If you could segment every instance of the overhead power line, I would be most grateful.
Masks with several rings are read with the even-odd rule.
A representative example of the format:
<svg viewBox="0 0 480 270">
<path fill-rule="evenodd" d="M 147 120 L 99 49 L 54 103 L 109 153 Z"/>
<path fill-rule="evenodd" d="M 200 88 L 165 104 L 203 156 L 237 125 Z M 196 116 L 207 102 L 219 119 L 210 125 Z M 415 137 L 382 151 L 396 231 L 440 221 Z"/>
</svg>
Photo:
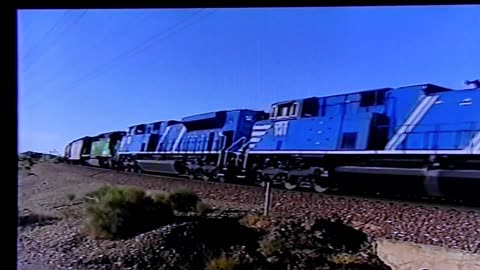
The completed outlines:
<svg viewBox="0 0 480 270">
<path fill-rule="evenodd" d="M 192 25 L 202 18 L 206 16 L 211 14 L 212 12 L 200 16 L 195 19 L 196 16 L 206 9 L 201 9 L 203 10 L 198 11 L 163 31 L 161 31 L 134 47 L 124 51 L 109 61 L 101 65 L 92 72 L 88 73 L 72 83 L 68 90 L 70 91 L 81 85 L 83 82 L 91 80 L 107 72 L 112 70 L 111 66 L 118 62 L 120 60 L 125 60 L 126 58 L 145 50 L 161 41 L 165 40 Z"/>
<path fill-rule="evenodd" d="M 55 22 L 49 30 L 48 30 L 35 42 L 33 44 L 30 48 L 30 49 L 23 57 L 24 62 L 32 51 L 35 51 L 35 47 L 38 47 L 39 43 L 47 38 L 53 31 L 53 30 L 57 28 L 57 27 L 64 18 L 68 16 L 66 15 L 69 14 L 70 10 L 68 10 L 64 12 L 63 13 Z"/>
<path fill-rule="evenodd" d="M 130 49 L 129 49 L 118 55 L 108 62 L 98 68 L 93 72 L 86 75 L 74 82 L 69 90 L 80 86 L 82 82 L 90 80 L 110 71 L 115 67 L 109 68 L 111 67 L 120 60 L 125 60 L 126 58 L 136 54 L 158 43 L 155 43 L 156 39 L 159 42 L 168 38 L 174 35 L 180 31 L 194 24 L 196 21 L 187 22 L 203 11 L 202 9 L 183 20 L 175 24 L 170 27 L 165 31 L 159 32 L 140 44 Z M 162 38 L 158 40 L 158 38 Z"/>
<path fill-rule="evenodd" d="M 87 49 L 84 49 L 85 52 L 94 51 L 100 44 L 104 44 L 108 39 L 122 34 L 122 35 L 126 34 L 126 27 L 122 27 L 117 31 L 113 31 L 114 29 L 106 34 L 102 36 L 102 38 L 96 40 L 92 39 L 93 42 L 91 44 Z M 137 14 L 131 21 L 127 21 L 125 25 L 130 27 L 135 26 L 151 17 L 152 14 Z M 70 58 L 64 59 L 63 63 L 60 66 L 60 70 L 68 67 L 71 63 L 75 61 L 78 56 L 72 54 Z M 52 84 L 64 78 L 59 78 L 56 72 L 48 72 L 52 74 L 44 80 L 51 82 L 47 86 Z"/>
<path fill-rule="evenodd" d="M 45 50 L 41 51 L 44 52 L 37 57 L 37 62 L 47 53 L 53 48 L 60 39 L 70 28 L 76 24 L 84 17 L 88 10 L 84 10 L 86 11 L 81 11 L 83 12 L 65 28 L 64 27 L 64 31 L 60 32 L 58 36 L 54 39 L 50 46 L 48 46 Z M 32 62 L 22 71 L 26 73 L 35 62 Z"/>
</svg>

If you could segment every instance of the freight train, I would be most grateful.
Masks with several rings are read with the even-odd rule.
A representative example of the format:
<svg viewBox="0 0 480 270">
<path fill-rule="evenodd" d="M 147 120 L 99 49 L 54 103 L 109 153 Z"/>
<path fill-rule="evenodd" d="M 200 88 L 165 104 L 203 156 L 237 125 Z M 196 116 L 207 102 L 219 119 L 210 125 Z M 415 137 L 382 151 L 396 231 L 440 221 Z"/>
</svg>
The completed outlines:
<svg viewBox="0 0 480 270">
<path fill-rule="evenodd" d="M 125 170 L 180 175 L 207 181 L 238 181 L 263 185 L 267 182 L 291 190 L 301 188 L 321 192 L 332 190 L 370 191 L 388 193 L 405 193 L 439 197 L 462 198 L 476 198 L 480 185 L 480 80 L 466 82 L 473 87 L 458 90 L 427 84 L 369 90 L 329 96 L 303 98 L 273 103 L 269 112 L 245 109 L 219 111 L 190 116 L 177 120 L 169 120 L 130 126 L 127 131 L 118 131 L 80 138 L 68 144 L 65 149 L 66 162 Z"/>
</svg>

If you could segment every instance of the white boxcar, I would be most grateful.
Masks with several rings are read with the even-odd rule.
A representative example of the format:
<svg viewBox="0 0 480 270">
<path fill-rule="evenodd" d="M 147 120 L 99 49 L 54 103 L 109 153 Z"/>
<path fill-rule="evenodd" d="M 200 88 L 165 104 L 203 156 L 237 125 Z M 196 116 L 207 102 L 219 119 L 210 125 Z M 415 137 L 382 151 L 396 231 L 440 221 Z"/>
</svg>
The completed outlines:
<svg viewBox="0 0 480 270">
<path fill-rule="evenodd" d="M 71 144 L 70 155 L 70 160 L 80 160 L 81 158 L 81 153 L 83 146 L 84 141 L 83 140 L 79 140 L 77 141 L 76 141 Z"/>
</svg>

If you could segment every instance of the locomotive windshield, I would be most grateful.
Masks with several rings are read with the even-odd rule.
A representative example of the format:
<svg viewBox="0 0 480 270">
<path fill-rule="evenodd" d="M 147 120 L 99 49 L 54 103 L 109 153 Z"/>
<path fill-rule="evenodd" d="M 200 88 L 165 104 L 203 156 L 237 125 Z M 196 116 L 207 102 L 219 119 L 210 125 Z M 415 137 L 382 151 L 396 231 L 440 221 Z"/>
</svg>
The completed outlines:
<svg viewBox="0 0 480 270">
<path fill-rule="evenodd" d="M 272 110 L 270 116 L 271 120 L 272 119 L 299 117 L 310 117 L 317 116 L 319 107 L 317 98 L 308 98 L 301 101 L 295 101 L 278 104 L 272 106 Z"/>
<path fill-rule="evenodd" d="M 279 104 L 272 106 L 271 118 L 281 118 L 294 117 L 298 115 L 299 106 L 299 102 L 288 102 L 290 103 Z"/>
</svg>

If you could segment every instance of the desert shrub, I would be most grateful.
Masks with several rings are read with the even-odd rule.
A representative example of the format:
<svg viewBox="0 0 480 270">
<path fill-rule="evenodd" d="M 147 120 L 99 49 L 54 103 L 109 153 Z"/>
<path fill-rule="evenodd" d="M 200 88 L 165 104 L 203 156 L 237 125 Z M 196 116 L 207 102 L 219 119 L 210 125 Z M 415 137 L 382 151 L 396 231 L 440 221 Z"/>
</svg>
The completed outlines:
<svg viewBox="0 0 480 270">
<path fill-rule="evenodd" d="M 351 264 L 358 264 L 367 263 L 368 261 L 363 257 L 359 254 L 358 254 L 338 253 L 340 254 L 336 254 L 327 256 L 327 259 L 332 262 L 336 264 L 344 265 Z"/>
<path fill-rule="evenodd" d="M 154 228 L 171 221 L 173 215 L 172 210 L 166 203 L 154 201 L 151 197 L 146 196 L 143 190 L 131 188 L 120 188 L 107 186 L 89 194 L 96 200 L 90 200 L 87 209 L 87 229 L 90 234 L 97 238 L 125 238 Z"/>
<path fill-rule="evenodd" d="M 268 217 L 263 215 L 253 214 L 248 214 L 240 220 L 241 222 L 242 223 L 249 227 L 265 230 L 271 227 L 277 223 L 272 219 Z"/>
<path fill-rule="evenodd" d="M 212 207 L 208 204 L 201 201 L 198 201 L 196 205 L 196 210 L 198 214 L 203 215 L 207 214 L 208 213 L 212 212 Z"/>
<path fill-rule="evenodd" d="M 155 194 L 151 196 L 154 202 L 157 203 L 169 203 L 167 202 L 168 196 L 165 194 Z"/>
<path fill-rule="evenodd" d="M 270 257 L 278 255 L 283 254 L 286 247 L 285 243 L 284 243 L 283 239 L 277 238 L 265 238 L 260 241 L 260 245 L 261 253 L 266 257 Z"/>
<path fill-rule="evenodd" d="M 207 265 L 206 270 L 234 270 L 239 268 L 239 264 L 236 260 L 223 257 L 221 257 L 210 260 Z"/>
<path fill-rule="evenodd" d="M 30 171 L 33 167 L 35 164 L 35 162 L 30 159 L 20 159 L 18 162 L 18 169 L 21 170 Z"/>
<path fill-rule="evenodd" d="M 167 200 L 167 201 L 174 210 L 181 212 L 192 212 L 196 210 L 196 206 L 200 199 L 197 194 L 190 190 L 183 189 L 181 190 L 175 191 L 169 194 Z"/>
<path fill-rule="evenodd" d="M 102 187 L 94 191 L 88 193 L 84 196 L 88 199 L 91 198 L 98 200 L 106 194 L 114 190 L 115 188 L 112 186 L 111 186 L 105 185 L 107 186 L 102 186 Z"/>
</svg>

